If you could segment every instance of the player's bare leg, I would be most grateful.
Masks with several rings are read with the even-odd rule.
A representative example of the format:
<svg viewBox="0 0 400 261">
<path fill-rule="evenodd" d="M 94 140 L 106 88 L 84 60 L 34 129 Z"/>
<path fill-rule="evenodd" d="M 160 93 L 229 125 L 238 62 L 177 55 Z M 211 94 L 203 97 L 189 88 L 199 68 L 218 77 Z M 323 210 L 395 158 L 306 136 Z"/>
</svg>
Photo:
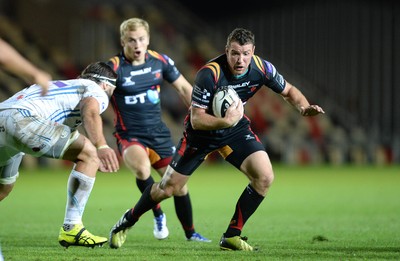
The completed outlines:
<svg viewBox="0 0 400 261">
<path fill-rule="evenodd" d="M 123 152 L 123 159 L 126 166 L 135 174 L 136 178 L 136 184 L 142 194 L 147 186 L 153 185 L 155 181 L 151 175 L 151 164 L 148 153 L 142 145 L 136 143 L 126 148 Z M 165 239 L 169 236 L 169 231 L 166 222 L 166 216 L 162 209 L 160 204 L 156 204 L 152 209 L 154 218 L 153 234 L 155 238 L 160 240 Z"/>
<path fill-rule="evenodd" d="M 271 163 L 267 154 L 265 151 L 257 151 L 247 157 L 241 165 L 241 171 L 248 177 L 250 181 L 247 187 L 245 188 L 236 205 L 235 211 L 226 231 L 222 236 L 220 242 L 220 250 L 230 250 L 253 251 L 257 249 L 247 243 L 247 237 L 241 235 L 242 229 L 247 221 L 256 210 L 263 200 L 267 193 L 269 188 L 273 182 L 274 176 Z"/>
</svg>

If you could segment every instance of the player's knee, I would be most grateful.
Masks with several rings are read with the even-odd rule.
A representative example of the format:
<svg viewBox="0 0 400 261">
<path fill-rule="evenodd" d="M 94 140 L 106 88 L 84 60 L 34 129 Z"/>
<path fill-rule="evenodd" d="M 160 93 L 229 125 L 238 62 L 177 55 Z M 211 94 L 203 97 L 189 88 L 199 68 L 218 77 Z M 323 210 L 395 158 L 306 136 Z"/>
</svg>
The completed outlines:
<svg viewBox="0 0 400 261">
<path fill-rule="evenodd" d="M 274 176 L 273 172 L 271 172 L 267 173 L 267 174 L 263 176 L 263 182 L 265 187 L 268 188 L 271 186 L 274 180 Z"/>
<path fill-rule="evenodd" d="M 174 189 L 174 196 L 184 196 L 188 194 L 188 189 L 186 184 L 182 187 L 180 186 Z"/>
<path fill-rule="evenodd" d="M 145 180 L 149 178 L 151 174 L 151 166 L 150 162 L 148 158 L 144 159 L 135 157 L 132 153 L 128 154 L 129 153 L 125 153 L 123 159 L 124 163 L 134 174 L 137 178 L 141 180 Z"/>
<path fill-rule="evenodd" d="M 260 194 L 265 194 L 268 190 L 272 184 L 274 179 L 274 176 L 272 172 L 261 175 L 252 181 L 253 185 Z"/>
<path fill-rule="evenodd" d="M 140 166 L 134 169 L 135 173 L 135 174 L 138 179 L 145 180 L 149 178 L 151 174 L 151 170 L 150 167 L 142 166 L 144 167 Z"/>
<path fill-rule="evenodd" d="M 178 196 L 183 196 L 187 195 L 188 191 L 187 187 L 186 186 L 182 187 L 182 185 L 178 184 L 171 184 L 164 190 L 166 191 L 165 193 L 169 196 L 167 197 Z"/>
<path fill-rule="evenodd" d="M 160 201 L 173 196 L 173 191 L 174 191 L 172 186 L 166 184 L 161 182 L 152 187 L 151 195 L 153 199 L 153 200 L 157 200 Z"/>
<path fill-rule="evenodd" d="M 173 196 L 174 195 L 174 191 L 171 189 L 166 189 L 168 190 L 164 190 L 164 192 L 165 198 L 169 198 Z"/>
</svg>

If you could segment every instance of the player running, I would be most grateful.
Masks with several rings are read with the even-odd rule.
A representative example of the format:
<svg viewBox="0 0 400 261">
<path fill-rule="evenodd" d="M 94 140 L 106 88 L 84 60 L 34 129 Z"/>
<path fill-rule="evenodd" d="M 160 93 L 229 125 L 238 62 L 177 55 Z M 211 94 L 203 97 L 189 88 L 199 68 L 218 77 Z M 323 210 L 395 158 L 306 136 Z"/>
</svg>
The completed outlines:
<svg viewBox="0 0 400 261">
<path fill-rule="evenodd" d="M 125 241 L 128 230 L 137 222 L 142 215 L 156 204 L 167 198 L 172 196 L 186 184 L 192 174 L 212 151 L 218 151 L 224 159 L 246 175 L 249 181 L 238 200 L 232 217 L 226 230 L 223 234 L 219 243 L 220 249 L 225 250 L 235 250 L 252 251 L 256 249 L 246 242 L 248 238 L 241 235 L 243 227 L 263 201 L 274 179 L 274 175 L 271 163 L 263 145 L 250 127 L 250 121 L 244 114 L 243 104 L 255 94 L 261 87 L 267 87 L 279 94 L 292 105 L 304 116 L 312 116 L 325 112 L 317 105 L 310 105 L 305 96 L 295 87 L 289 83 L 280 75 L 272 64 L 254 54 L 255 46 L 255 38 L 252 32 L 238 27 L 228 36 L 224 54 L 212 60 L 200 69 L 196 77 L 192 97 L 192 105 L 190 113 L 185 122 L 185 133 L 178 146 L 175 155 L 161 181 L 146 189 L 139 200 L 133 208 L 128 210 L 112 228 L 110 232 L 110 244 L 115 248 L 121 247 Z M 211 103 L 216 90 L 225 86 L 231 86 L 238 94 L 242 101 L 229 107 L 224 118 L 218 118 L 213 115 Z"/>
<path fill-rule="evenodd" d="M 117 146 L 126 166 L 136 175 L 136 183 L 141 193 L 155 182 L 151 174 L 151 168 L 155 169 L 160 175 L 164 173 L 176 149 L 171 137 L 170 131 L 162 119 L 160 99 L 161 86 L 164 81 L 168 82 L 177 92 L 187 107 L 190 105 L 192 86 L 178 70 L 173 61 L 166 55 L 148 49 L 150 38 L 150 30 L 147 21 L 137 18 L 131 18 L 121 23 L 120 28 L 122 52 L 116 56 L 111 58 L 109 63 L 118 74 L 116 85 L 117 87 L 111 99 L 111 103 L 115 113 L 115 130 L 114 135 L 117 141 Z M 211 241 L 195 231 L 191 202 L 187 186 L 185 184 L 174 196 L 176 213 L 184 231 L 187 241 L 208 242 Z M 156 204 L 153 208 L 154 221 L 153 236 L 158 239 L 164 239 L 168 237 L 169 233 L 166 222 L 166 215 L 161 208 L 160 204 Z"/>
</svg>

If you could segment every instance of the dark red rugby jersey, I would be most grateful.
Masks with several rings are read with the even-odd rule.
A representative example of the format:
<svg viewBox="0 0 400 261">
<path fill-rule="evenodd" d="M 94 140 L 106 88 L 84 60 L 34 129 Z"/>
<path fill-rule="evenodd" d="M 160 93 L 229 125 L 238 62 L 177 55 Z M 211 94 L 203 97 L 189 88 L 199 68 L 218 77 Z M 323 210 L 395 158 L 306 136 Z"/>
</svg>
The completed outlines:
<svg viewBox="0 0 400 261">
<path fill-rule="evenodd" d="M 170 83 L 174 82 L 181 74 L 175 65 L 173 60 L 166 55 L 158 53 L 149 49 L 146 54 L 145 63 L 137 66 L 132 65 L 121 53 L 111 58 L 107 63 L 117 72 L 118 76 L 116 85 L 117 87 L 111 98 L 111 103 L 115 113 L 114 125 L 117 132 L 124 132 L 128 130 L 141 133 L 153 128 L 162 123 L 162 119 L 160 99 L 161 84 L 165 80 Z"/>
<path fill-rule="evenodd" d="M 263 85 L 271 89 L 276 93 L 280 93 L 284 90 L 286 83 L 285 79 L 278 72 L 274 66 L 269 62 L 255 55 L 253 55 L 248 71 L 242 76 L 236 79 L 229 70 L 226 54 L 223 54 L 211 60 L 199 70 L 196 77 L 192 95 L 192 106 L 205 109 L 208 113 L 212 114 L 212 102 L 214 94 L 217 89 L 227 86 L 233 87 L 240 97 L 244 105 Z M 186 130 L 204 134 L 208 133 L 211 135 L 217 133 L 223 133 L 226 129 L 209 131 L 195 131 L 191 128 L 190 121 L 190 114 L 188 114 L 185 120 L 185 124 Z M 241 121 L 244 124 L 237 124 L 245 126 L 245 122 L 248 122 L 247 117 L 243 117 Z"/>
</svg>

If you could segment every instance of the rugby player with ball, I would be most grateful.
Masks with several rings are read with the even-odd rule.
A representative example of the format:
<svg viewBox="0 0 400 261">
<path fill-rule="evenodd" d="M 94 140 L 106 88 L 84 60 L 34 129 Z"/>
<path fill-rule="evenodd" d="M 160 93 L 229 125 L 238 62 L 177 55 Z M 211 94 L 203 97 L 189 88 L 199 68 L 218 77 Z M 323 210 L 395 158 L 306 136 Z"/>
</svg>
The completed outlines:
<svg viewBox="0 0 400 261">
<path fill-rule="evenodd" d="M 319 105 L 311 105 L 301 91 L 285 80 L 271 63 L 254 54 L 255 48 L 255 37 L 251 31 L 241 28 L 236 28 L 228 36 L 224 54 L 220 55 L 203 66 L 197 74 L 192 94 L 191 109 L 185 120 L 185 131 L 183 136 L 161 182 L 148 186 L 135 206 L 124 213 L 118 222 L 112 228 L 110 234 L 110 243 L 113 248 L 121 247 L 130 228 L 138 221 L 141 216 L 155 205 L 165 199 L 171 197 L 187 183 L 190 177 L 211 152 L 218 151 L 224 159 L 246 175 L 249 181 L 238 199 L 231 218 L 227 223 L 228 225 L 219 242 L 220 250 L 230 250 L 253 251 L 257 249 L 249 244 L 246 237 L 241 235 L 243 227 L 265 198 L 274 178 L 273 168 L 265 148 L 251 128 L 249 119 L 243 115 L 243 105 L 262 88 L 266 87 L 280 95 L 304 116 L 313 116 L 325 112 Z M 232 99 L 225 98 L 217 102 L 213 112 L 213 98 L 221 96 L 231 95 L 231 91 L 222 95 L 218 90 L 229 87 L 235 90 L 240 99 L 228 107 L 223 117 L 216 117 L 225 102 L 230 103 Z"/>
</svg>

